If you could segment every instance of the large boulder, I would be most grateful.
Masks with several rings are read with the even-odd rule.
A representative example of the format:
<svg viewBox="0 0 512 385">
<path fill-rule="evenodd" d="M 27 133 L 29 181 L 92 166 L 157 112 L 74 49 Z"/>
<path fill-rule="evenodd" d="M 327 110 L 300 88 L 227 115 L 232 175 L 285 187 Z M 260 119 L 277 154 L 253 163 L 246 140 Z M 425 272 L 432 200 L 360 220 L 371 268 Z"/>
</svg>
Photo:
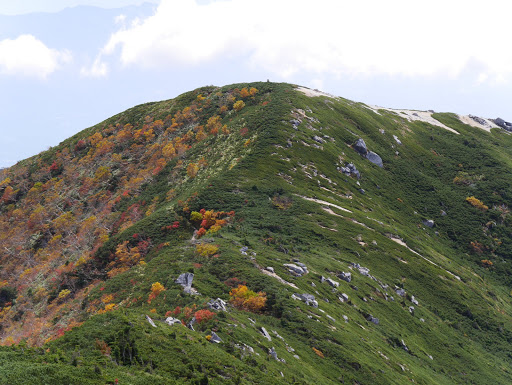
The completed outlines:
<svg viewBox="0 0 512 385">
<path fill-rule="evenodd" d="M 512 131 L 512 123 L 506 121 L 500 118 L 498 118 L 494 120 L 494 123 L 500 127 L 508 131 Z"/>
<path fill-rule="evenodd" d="M 366 155 L 368 151 L 367 147 L 363 139 L 359 138 L 353 145 L 353 148 L 359 153 L 363 155 Z"/>
<path fill-rule="evenodd" d="M 383 163 L 381 158 L 379 155 L 372 151 L 368 151 L 366 155 L 366 158 L 371 162 L 382 168 L 383 168 Z"/>
<path fill-rule="evenodd" d="M 179 284 L 183 287 L 184 291 L 185 292 L 190 294 L 191 292 L 191 288 L 193 280 L 194 274 L 189 272 L 185 273 L 182 273 L 175 281 L 175 283 Z"/>
</svg>

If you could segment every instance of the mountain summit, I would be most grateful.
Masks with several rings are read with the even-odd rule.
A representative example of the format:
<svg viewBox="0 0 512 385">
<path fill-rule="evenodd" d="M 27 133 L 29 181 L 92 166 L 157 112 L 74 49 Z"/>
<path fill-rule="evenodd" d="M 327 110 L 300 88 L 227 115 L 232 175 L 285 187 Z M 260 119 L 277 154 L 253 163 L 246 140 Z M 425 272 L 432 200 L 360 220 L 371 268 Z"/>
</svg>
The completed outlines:
<svg viewBox="0 0 512 385">
<path fill-rule="evenodd" d="M 512 383 L 510 344 L 512 340 L 512 237 L 511 192 L 512 140 L 505 121 L 429 111 L 396 110 L 362 104 L 294 85 L 265 82 L 196 89 L 170 100 L 137 106 L 79 133 L 59 145 L 0 172 L 0 340 L 0 366 L 4 383 L 100 384 L 251 383 L 274 384 L 499 384 Z"/>
</svg>

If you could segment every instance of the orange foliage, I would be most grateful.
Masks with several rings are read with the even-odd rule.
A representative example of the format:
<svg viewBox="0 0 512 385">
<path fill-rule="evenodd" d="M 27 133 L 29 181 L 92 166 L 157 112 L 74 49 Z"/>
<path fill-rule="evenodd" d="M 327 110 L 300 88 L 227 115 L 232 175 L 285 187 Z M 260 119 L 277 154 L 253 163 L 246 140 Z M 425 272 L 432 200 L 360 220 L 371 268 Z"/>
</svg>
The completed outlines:
<svg viewBox="0 0 512 385">
<path fill-rule="evenodd" d="M 234 306 L 240 309 L 253 312 L 258 312 L 262 310 L 265 306 L 267 300 L 266 293 L 262 292 L 257 293 L 253 291 L 248 289 L 246 285 L 240 285 L 236 288 L 233 288 L 230 292 L 230 303 Z"/>
</svg>

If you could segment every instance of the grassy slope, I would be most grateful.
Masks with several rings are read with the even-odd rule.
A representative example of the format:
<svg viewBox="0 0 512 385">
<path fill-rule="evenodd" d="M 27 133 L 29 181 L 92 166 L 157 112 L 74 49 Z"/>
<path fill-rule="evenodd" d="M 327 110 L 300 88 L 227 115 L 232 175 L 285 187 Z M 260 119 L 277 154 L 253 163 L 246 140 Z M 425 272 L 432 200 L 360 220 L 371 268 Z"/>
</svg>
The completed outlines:
<svg viewBox="0 0 512 385">
<path fill-rule="evenodd" d="M 247 108 L 229 124 L 249 127 L 254 143 L 244 148 L 241 140 L 230 143 L 213 142 L 192 149 L 191 160 L 205 155 L 221 163 L 202 171 L 197 178 L 177 188 L 177 198 L 160 206 L 152 215 L 109 241 L 99 253 L 98 259 L 134 233 L 148 233 L 157 241 L 170 241 L 170 245 L 155 253 L 144 268 L 136 268 L 106 281 L 102 293 L 97 287 L 88 295 L 89 302 L 111 292 L 118 301 L 147 296 L 152 282 L 162 282 L 168 290 L 149 306 L 145 301 L 88 319 L 84 324 L 47 345 L 48 351 L 6 347 L 0 352 L 2 371 L 8 373 L 9 383 L 26 383 L 26 375 L 52 383 L 114 383 L 171 383 L 180 382 L 241 383 L 410 383 L 506 383 L 512 381 L 508 345 L 512 337 L 507 250 L 500 251 L 510 233 L 506 223 L 497 225 L 494 231 L 504 240 L 493 255 L 494 270 L 483 269 L 478 262 L 488 256 L 472 255 L 468 247 L 471 241 L 491 242 L 481 229 L 497 213 L 480 211 L 467 204 L 465 197 L 474 195 L 487 204 L 511 204 L 509 190 L 510 137 L 497 129 L 489 134 L 463 125 L 447 113 L 435 117 L 460 132 L 461 136 L 423 123 L 410 123 L 386 111 L 379 115 L 358 104 L 342 99 L 310 98 L 295 91 L 291 85 L 262 83 L 254 85 L 271 101 L 267 106 Z M 160 322 L 167 310 L 218 297 L 228 299 L 229 288 L 223 282 L 235 276 L 257 291 L 264 290 L 269 296 L 268 310 L 262 315 L 232 310 L 194 332 L 182 327 L 170 327 Z M 159 232 L 163 220 L 179 210 L 177 201 L 189 197 L 194 192 L 198 193 L 190 209 L 236 210 L 236 222 L 219 233 L 214 242 L 220 246 L 220 257 L 207 260 L 196 255 L 187 240 L 192 233 L 185 228 L 174 240 Z M 359 136 L 382 157 L 385 167 L 381 169 L 362 158 L 350 146 Z M 373 276 L 390 287 L 386 291 L 379 283 L 352 270 L 353 281 L 349 284 L 335 277 L 335 273 L 348 270 L 352 261 L 369 268 Z M 202 296 L 188 297 L 173 281 L 184 270 L 196 273 L 194 285 Z M 148 201 L 165 190 L 170 166 L 140 195 Z M 308 266 L 310 273 L 302 277 L 292 277 L 283 266 L 295 257 Z M 461 170 L 486 177 L 472 186 L 458 186 L 451 182 Z M 362 173 L 361 181 L 340 174 L 335 166 L 352 161 Z M 289 297 L 295 292 L 315 294 L 320 306 L 317 310 Z M 278 275 L 298 286 L 297 290 L 261 273 L 254 264 L 273 267 Z M 157 104 L 147 104 L 127 111 L 126 121 L 145 117 Z M 410 298 L 401 298 L 392 290 L 396 284 L 420 301 L 413 315 L 409 312 Z M 435 266 L 388 238 L 390 233 L 399 236 L 414 250 L 439 265 Z M 304 119 L 296 131 L 289 122 L 297 108 L 316 120 Z M 351 214 L 331 206 L 333 214 L 323 209 L 326 205 L 303 199 L 299 195 L 326 201 L 351 210 Z M 293 204 L 286 210 L 277 209 L 271 199 L 277 196 L 286 197 Z M 105 341 L 113 351 L 105 358 L 93 344 L 96 339 Z M 243 342 L 253 347 L 257 354 L 243 356 L 235 345 Z M 205 342 L 213 327 L 225 343 L 217 345 Z M 332 136 L 320 149 L 313 147 L 312 135 Z M 152 328 L 143 316 L 155 307 L 158 328 Z M 319 280 L 322 275 L 341 282 L 337 291 Z M 221 153 L 239 161 L 233 168 L 222 167 L 226 160 L 217 157 Z M 275 361 L 267 355 L 271 346 L 286 363 Z M 257 330 L 262 325 L 273 335 L 269 342 Z M 434 229 L 424 228 L 422 220 L 429 218 L 437 222 Z M 238 249 L 244 244 L 257 254 L 242 255 Z M 365 320 L 368 313 L 380 319 L 379 326 Z M 349 295 L 350 303 L 342 303 L 336 298 L 342 293 Z M 386 301 L 383 293 L 394 296 L 395 301 Z M 398 146 L 391 135 L 397 135 L 403 144 Z M 325 358 L 316 355 L 312 347 L 322 352 Z M 401 345 L 401 339 L 410 351 L 406 352 Z M 275 338 L 274 330 L 285 339 Z M 447 270 L 461 277 L 458 281 Z M 286 344 L 296 349 L 289 353 Z"/>
</svg>

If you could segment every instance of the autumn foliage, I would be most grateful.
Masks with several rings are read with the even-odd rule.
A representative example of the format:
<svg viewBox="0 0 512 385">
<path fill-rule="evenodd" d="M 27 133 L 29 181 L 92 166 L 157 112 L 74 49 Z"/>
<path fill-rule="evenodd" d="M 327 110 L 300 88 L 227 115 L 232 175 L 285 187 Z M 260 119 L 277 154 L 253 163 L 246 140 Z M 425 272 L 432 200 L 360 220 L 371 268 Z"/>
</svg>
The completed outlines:
<svg viewBox="0 0 512 385">
<path fill-rule="evenodd" d="M 148 303 L 151 303 L 161 292 L 165 291 L 165 287 L 161 284 L 158 282 L 154 282 L 151 287 L 151 291 L 148 298 Z"/>
<path fill-rule="evenodd" d="M 257 293 L 251 290 L 249 290 L 247 286 L 243 285 L 239 285 L 237 288 L 233 288 L 230 292 L 230 303 L 235 307 L 247 311 L 256 312 L 260 312 L 265 306 L 267 300 L 266 293 L 262 292 Z"/>
</svg>

